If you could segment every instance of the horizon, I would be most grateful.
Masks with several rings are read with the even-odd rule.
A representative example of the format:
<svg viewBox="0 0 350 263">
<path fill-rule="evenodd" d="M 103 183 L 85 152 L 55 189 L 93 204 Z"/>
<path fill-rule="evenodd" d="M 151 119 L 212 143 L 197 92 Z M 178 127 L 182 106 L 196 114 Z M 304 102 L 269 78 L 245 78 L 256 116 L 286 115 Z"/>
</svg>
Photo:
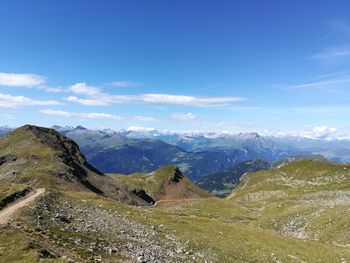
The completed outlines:
<svg viewBox="0 0 350 263">
<path fill-rule="evenodd" d="M 13 131 L 18 128 L 28 125 L 54 129 L 60 132 L 73 131 L 79 129 L 91 131 L 99 131 L 103 132 L 110 131 L 118 133 L 119 132 L 125 132 L 130 133 L 143 134 L 147 137 L 145 134 L 156 137 L 160 135 L 173 135 L 186 136 L 190 135 L 197 136 L 202 136 L 206 138 L 211 139 L 219 138 L 222 136 L 235 136 L 244 135 L 255 134 L 260 137 L 274 138 L 285 139 L 291 138 L 296 139 L 305 139 L 317 141 L 331 142 L 340 141 L 350 141 L 350 137 L 338 137 L 333 135 L 337 132 L 331 135 L 328 131 L 328 127 L 316 127 L 311 131 L 306 131 L 298 133 L 291 132 L 287 133 L 274 133 L 268 131 L 264 133 L 260 133 L 255 131 L 238 132 L 224 131 L 210 131 L 188 130 L 172 130 L 162 129 L 148 128 L 136 126 L 131 126 L 125 129 L 99 128 L 89 128 L 81 125 L 71 126 L 61 126 L 56 124 L 49 126 L 45 126 L 35 125 L 27 123 L 19 126 L 14 126 L 4 125 L 0 126 L 0 131 L 5 130 Z"/>
<path fill-rule="evenodd" d="M 317 138 L 350 138 L 349 107 L 350 95 L 350 22 L 348 15 L 350 4 L 346 1 L 281 3 L 277 1 L 235 3 L 231 1 L 220 1 L 220 3 L 188 1 L 169 2 L 157 1 L 119 1 L 88 1 L 32 2 L 4 0 L 0 4 L 0 58 L 0 91 L 1 125 L 16 127 L 29 123 L 41 126 L 75 126 L 79 124 L 90 129 L 109 129 L 117 130 L 137 127 L 156 130 L 245 133 L 250 132 L 278 134 L 305 134 Z"/>
</svg>

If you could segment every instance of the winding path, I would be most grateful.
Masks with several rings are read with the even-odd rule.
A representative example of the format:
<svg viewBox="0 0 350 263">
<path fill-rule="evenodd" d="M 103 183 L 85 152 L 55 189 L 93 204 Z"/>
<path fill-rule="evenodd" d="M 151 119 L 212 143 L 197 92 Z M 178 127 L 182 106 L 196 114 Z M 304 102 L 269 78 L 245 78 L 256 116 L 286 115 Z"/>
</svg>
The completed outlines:
<svg viewBox="0 0 350 263">
<path fill-rule="evenodd" d="M 36 189 L 33 193 L 26 196 L 24 198 L 17 202 L 7 207 L 0 211 L 0 225 L 8 223 L 11 218 L 16 212 L 22 208 L 27 206 L 32 202 L 39 196 L 45 193 L 45 189 L 41 188 L 40 189 Z"/>
</svg>

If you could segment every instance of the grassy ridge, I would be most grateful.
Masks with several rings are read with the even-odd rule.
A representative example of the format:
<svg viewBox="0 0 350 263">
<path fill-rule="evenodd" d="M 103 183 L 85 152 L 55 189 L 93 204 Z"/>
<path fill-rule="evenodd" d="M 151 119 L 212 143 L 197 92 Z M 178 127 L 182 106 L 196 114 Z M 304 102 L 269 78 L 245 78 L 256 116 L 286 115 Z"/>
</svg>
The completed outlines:
<svg viewBox="0 0 350 263">
<path fill-rule="evenodd" d="M 322 162 L 307 160 L 302 160 L 268 171 L 261 171 L 248 175 L 242 184 L 226 199 L 234 205 L 246 210 L 249 214 L 258 219 L 255 224 L 264 228 L 280 234 L 305 239 L 318 240 L 328 242 L 333 242 L 345 245 L 350 243 L 350 165 Z"/>
</svg>

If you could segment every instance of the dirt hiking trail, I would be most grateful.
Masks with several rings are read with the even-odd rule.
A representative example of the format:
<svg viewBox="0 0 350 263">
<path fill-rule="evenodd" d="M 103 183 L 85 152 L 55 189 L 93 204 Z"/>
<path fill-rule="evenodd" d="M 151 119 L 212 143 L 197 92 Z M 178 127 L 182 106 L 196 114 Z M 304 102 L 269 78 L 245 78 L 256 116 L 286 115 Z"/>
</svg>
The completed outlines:
<svg viewBox="0 0 350 263">
<path fill-rule="evenodd" d="M 45 193 L 45 189 L 41 189 L 36 189 L 33 193 L 28 195 L 16 202 L 0 211 L 0 225 L 7 224 L 15 213 L 22 208 L 27 206 L 31 203 L 39 196 Z"/>
</svg>

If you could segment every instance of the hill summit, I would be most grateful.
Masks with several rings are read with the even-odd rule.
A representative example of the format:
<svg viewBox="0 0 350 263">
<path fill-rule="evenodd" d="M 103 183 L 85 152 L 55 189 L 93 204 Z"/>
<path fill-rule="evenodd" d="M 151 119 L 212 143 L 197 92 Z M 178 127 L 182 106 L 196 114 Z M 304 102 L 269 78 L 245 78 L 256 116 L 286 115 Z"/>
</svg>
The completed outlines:
<svg viewBox="0 0 350 263">
<path fill-rule="evenodd" d="M 142 205 L 147 203 L 134 194 L 129 192 L 125 187 L 112 178 L 102 173 L 88 163 L 83 155 L 80 151 L 79 147 L 74 141 L 52 129 L 44 128 L 31 125 L 25 125 L 8 134 L 0 139 L 0 178 L 11 183 L 24 184 L 30 187 L 56 188 L 62 190 L 89 191 L 131 204 Z"/>
<path fill-rule="evenodd" d="M 168 202 L 204 198 L 212 196 L 203 190 L 195 184 L 187 177 L 183 175 L 180 169 L 174 165 L 169 165 L 160 168 L 153 172 L 149 173 L 135 173 L 127 176 L 118 174 L 113 176 L 119 181 L 127 186 L 132 191 L 136 193 L 149 196 L 151 202 L 166 201 Z"/>
</svg>

